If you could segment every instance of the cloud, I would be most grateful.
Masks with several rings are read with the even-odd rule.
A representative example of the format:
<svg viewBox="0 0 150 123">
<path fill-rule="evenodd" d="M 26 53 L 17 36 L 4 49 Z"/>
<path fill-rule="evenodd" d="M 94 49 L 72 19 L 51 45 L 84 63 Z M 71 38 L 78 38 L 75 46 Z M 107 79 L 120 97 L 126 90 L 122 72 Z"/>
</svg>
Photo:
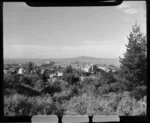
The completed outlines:
<svg viewBox="0 0 150 123">
<path fill-rule="evenodd" d="M 135 14 L 139 12 L 138 8 L 134 6 L 135 5 L 131 2 L 123 2 L 121 5 L 117 6 L 116 7 L 116 8 L 129 15 L 131 15 Z"/>
</svg>

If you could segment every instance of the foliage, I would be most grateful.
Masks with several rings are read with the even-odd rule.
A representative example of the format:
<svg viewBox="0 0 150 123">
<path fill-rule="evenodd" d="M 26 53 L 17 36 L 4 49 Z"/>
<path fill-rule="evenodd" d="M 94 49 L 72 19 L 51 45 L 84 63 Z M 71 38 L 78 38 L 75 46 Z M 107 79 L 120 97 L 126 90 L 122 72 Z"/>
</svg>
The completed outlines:
<svg viewBox="0 0 150 123">
<path fill-rule="evenodd" d="M 145 101 L 143 105 L 143 101 L 140 100 L 138 101 L 137 102 L 135 98 L 130 96 L 130 94 L 126 94 L 128 95 L 122 95 L 122 98 L 117 107 L 117 113 L 118 115 L 127 116 L 145 116 L 146 114 L 146 109 L 147 111 L 146 104 L 147 104 Z"/>
<path fill-rule="evenodd" d="M 14 79 L 13 75 L 9 74 L 4 74 L 3 81 L 4 79 L 4 87 L 7 88 L 13 86 L 13 85 L 15 82 L 15 77 Z"/>
<path fill-rule="evenodd" d="M 51 114 L 55 111 L 51 108 L 53 104 L 51 97 L 50 96 L 38 97 L 40 96 L 34 97 L 29 97 L 17 94 L 10 96 L 5 96 L 4 99 L 4 115 L 9 116 L 28 116 L 40 114 L 43 115 L 47 114 Z"/>
<path fill-rule="evenodd" d="M 62 89 L 60 84 L 59 86 L 60 83 L 57 81 L 53 83 L 50 83 L 47 85 L 45 87 L 42 91 L 42 93 L 46 94 L 50 94 L 53 98 L 53 95 L 57 92 L 61 92 Z"/>
<path fill-rule="evenodd" d="M 65 68 L 64 71 L 63 80 L 68 82 L 72 85 L 77 83 L 78 81 L 79 83 L 79 79 L 80 80 L 78 75 L 79 73 L 74 69 L 70 66 L 69 66 Z"/>
<path fill-rule="evenodd" d="M 17 85 L 16 88 L 17 93 L 22 94 L 28 96 L 36 96 L 41 95 L 41 90 L 35 89 L 37 88 L 32 88 L 31 86 L 24 84 L 19 84 L 21 85 Z"/>
<path fill-rule="evenodd" d="M 32 62 L 28 62 L 26 65 L 27 71 L 30 72 L 35 68 L 35 64 Z"/>
<path fill-rule="evenodd" d="M 147 72 L 147 44 L 146 35 L 145 37 L 143 33 L 141 33 L 140 28 L 136 23 L 132 28 L 132 33 L 131 31 L 128 38 L 129 42 L 127 46 L 126 44 L 127 50 L 125 54 L 124 53 L 124 58 L 120 58 L 121 65 L 121 69 L 119 73 L 122 79 L 124 76 L 126 84 L 127 83 L 129 83 L 129 85 L 133 87 L 139 85 L 145 85 L 147 82 L 147 76 L 146 78 Z"/>
<path fill-rule="evenodd" d="M 100 72 L 99 85 L 100 86 L 104 86 L 102 85 L 109 84 L 115 82 L 115 80 L 114 76 L 112 72 L 107 72 L 109 73 L 105 72 L 107 71 L 99 70 Z"/>
<path fill-rule="evenodd" d="M 19 80 L 19 79 L 18 75 L 16 75 L 8 73 L 9 74 L 4 74 L 3 80 L 4 84 L 4 94 L 8 95 L 16 92 L 16 85 L 18 84 Z"/>
<path fill-rule="evenodd" d="M 120 115 L 123 116 L 121 115 L 126 116 L 131 116 L 133 112 L 131 111 L 133 111 L 132 106 L 133 108 L 133 103 L 131 99 L 126 99 L 122 100 L 119 104 L 117 108 L 117 112 L 119 116 Z"/>
<path fill-rule="evenodd" d="M 143 86 L 138 86 L 136 87 L 130 92 L 132 97 L 133 97 L 138 100 L 147 95 L 147 88 L 144 84 Z"/>
<path fill-rule="evenodd" d="M 94 80 L 91 78 L 85 78 L 82 82 L 82 92 L 85 93 L 94 93 L 95 89 Z"/>
<path fill-rule="evenodd" d="M 88 100 L 87 102 L 87 97 L 84 97 L 84 94 L 83 96 L 81 95 L 82 96 L 73 97 L 70 99 L 68 107 L 69 111 L 74 112 L 75 112 L 81 115 L 85 115 L 87 111 L 88 103 L 87 105 Z"/>
</svg>

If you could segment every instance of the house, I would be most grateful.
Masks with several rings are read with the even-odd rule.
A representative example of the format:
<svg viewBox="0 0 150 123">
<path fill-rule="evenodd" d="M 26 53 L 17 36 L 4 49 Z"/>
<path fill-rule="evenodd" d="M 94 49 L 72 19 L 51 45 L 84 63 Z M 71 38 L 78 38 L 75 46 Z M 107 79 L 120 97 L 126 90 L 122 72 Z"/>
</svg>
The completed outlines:
<svg viewBox="0 0 150 123">
<path fill-rule="evenodd" d="M 18 70 L 18 74 L 23 74 L 24 73 L 24 69 L 22 67 Z"/>
<path fill-rule="evenodd" d="M 81 76 L 80 79 L 80 81 L 83 81 L 85 77 Z"/>
<path fill-rule="evenodd" d="M 4 74 L 7 74 L 8 72 L 8 70 L 4 70 Z"/>
<path fill-rule="evenodd" d="M 41 74 L 44 74 L 45 70 L 43 68 L 41 71 Z"/>
<path fill-rule="evenodd" d="M 50 61 L 47 61 L 44 63 L 49 64 L 50 64 Z"/>
<path fill-rule="evenodd" d="M 116 72 L 116 70 L 112 70 L 112 72 Z"/>
<path fill-rule="evenodd" d="M 52 82 L 58 81 L 57 80 L 57 78 L 55 76 L 53 79 L 52 77 Z"/>
<path fill-rule="evenodd" d="M 64 76 L 63 75 L 63 73 L 61 72 L 57 72 L 57 76 L 60 77 Z"/>
<path fill-rule="evenodd" d="M 89 72 L 91 67 L 91 65 L 85 64 L 84 67 L 81 68 L 81 70 L 83 70 L 85 72 Z"/>
<path fill-rule="evenodd" d="M 82 68 L 80 69 L 83 70 L 85 72 L 89 72 L 89 68 L 87 67 Z"/>
<path fill-rule="evenodd" d="M 98 66 L 98 69 L 101 69 L 107 72 L 111 71 L 109 70 L 111 69 L 106 68 L 108 67 L 102 66 Z"/>
<path fill-rule="evenodd" d="M 50 73 L 49 78 L 53 78 L 57 76 L 56 74 L 51 74 Z"/>
</svg>

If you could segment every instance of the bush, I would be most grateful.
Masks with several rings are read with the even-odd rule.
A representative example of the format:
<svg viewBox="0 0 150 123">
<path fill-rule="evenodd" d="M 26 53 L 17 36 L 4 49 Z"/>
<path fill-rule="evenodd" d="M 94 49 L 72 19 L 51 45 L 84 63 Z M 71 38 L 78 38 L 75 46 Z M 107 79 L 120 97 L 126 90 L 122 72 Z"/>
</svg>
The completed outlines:
<svg viewBox="0 0 150 123">
<path fill-rule="evenodd" d="M 104 94 L 100 96 L 97 97 L 94 104 L 93 104 L 95 107 L 95 114 L 98 115 L 111 115 L 116 114 L 116 110 L 121 97 L 120 94 L 115 93 L 111 92 L 113 93 Z"/>
<path fill-rule="evenodd" d="M 121 100 L 118 105 L 117 110 L 117 114 L 123 116 L 131 116 L 133 113 L 133 107 L 136 101 L 134 98 L 132 98 L 127 92 L 126 94 L 124 93 L 125 94 L 121 96 L 123 96 Z"/>
<path fill-rule="evenodd" d="M 81 115 L 85 115 L 87 111 L 87 105 L 88 107 L 87 103 L 88 101 L 86 96 L 81 95 L 81 96 L 76 97 L 72 97 L 70 101 L 69 100 L 68 110 L 71 112 L 75 112 Z"/>
<path fill-rule="evenodd" d="M 4 74 L 3 80 L 4 82 L 4 88 L 10 88 L 14 87 L 17 82 L 17 79 L 15 75 L 9 74 Z"/>
<path fill-rule="evenodd" d="M 134 104 L 133 109 L 133 114 L 131 115 L 136 116 L 145 116 L 147 113 L 147 103 L 142 101 L 141 99 L 140 101 L 138 101 Z"/>
<path fill-rule="evenodd" d="M 72 66 L 69 66 L 65 68 L 63 74 L 64 72 L 63 79 L 63 80 L 68 82 L 72 85 L 77 84 L 75 83 L 79 82 L 80 78 L 79 80 L 79 72 L 71 67 Z"/>
<path fill-rule="evenodd" d="M 19 111 L 20 112 L 18 108 L 20 108 L 18 106 L 19 102 L 23 101 L 23 99 L 25 103 L 27 99 L 26 97 L 25 99 L 25 97 L 21 95 L 15 94 L 16 95 L 8 96 L 4 96 L 4 107 L 5 111 L 4 109 L 4 114 L 9 116 L 13 115 L 14 116 L 19 115 Z"/>
<path fill-rule="evenodd" d="M 93 78 L 88 77 L 86 78 L 85 78 L 81 84 L 83 94 L 84 93 L 90 93 L 94 94 L 94 93 L 96 89 L 95 83 Z"/>
<path fill-rule="evenodd" d="M 42 79 L 38 79 L 38 80 L 34 82 L 34 88 L 39 89 L 37 90 L 42 90 L 44 88 L 44 84 Z"/>
<path fill-rule="evenodd" d="M 35 88 L 33 88 L 30 86 L 25 84 L 21 84 L 16 87 L 17 93 L 22 94 L 28 96 L 36 96 L 41 95 L 41 91 Z"/>
<path fill-rule="evenodd" d="M 144 97 L 145 95 L 146 97 L 147 92 L 147 88 L 144 84 L 143 86 L 139 86 L 134 88 L 131 92 L 131 96 L 138 100 Z"/>
<path fill-rule="evenodd" d="M 101 78 L 100 76 L 99 82 L 101 86 L 106 85 L 104 84 L 109 84 L 115 82 L 115 80 L 114 76 L 112 72 L 108 72 L 108 74 L 106 71 L 100 70 Z"/>
<path fill-rule="evenodd" d="M 42 115 L 51 114 L 55 111 L 52 108 L 53 102 L 50 96 L 46 96 L 40 97 L 41 96 L 33 97 L 29 97 L 17 94 L 16 94 L 12 96 L 5 96 L 4 99 L 4 115 L 7 116 L 28 116 L 40 114 Z"/>
</svg>

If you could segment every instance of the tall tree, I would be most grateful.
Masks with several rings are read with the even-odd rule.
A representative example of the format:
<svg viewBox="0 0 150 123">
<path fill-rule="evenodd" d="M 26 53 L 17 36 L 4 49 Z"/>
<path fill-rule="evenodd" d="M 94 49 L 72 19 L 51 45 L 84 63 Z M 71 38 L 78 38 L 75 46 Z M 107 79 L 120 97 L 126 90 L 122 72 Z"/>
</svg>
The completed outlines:
<svg viewBox="0 0 150 123">
<path fill-rule="evenodd" d="M 126 51 L 124 55 L 124 58 L 120 58 L 121 65 L 120 66 L 121 70 L 120 71 L 121 78 L 124 78 L 124 84 L 126 83 L 127 86 L 132 88 L 133 87 L 137 86 L 146 85 L 147 81 L 147 44 L 146 35 L 143 34 L 140 30 L 140 26 L 137 25 L 137 23 L 133 26 L 132 27 L 132 32 L 130 32 L 128 39 L 129 41 L 127 46 L 126 44 Z"/>
</svg>

